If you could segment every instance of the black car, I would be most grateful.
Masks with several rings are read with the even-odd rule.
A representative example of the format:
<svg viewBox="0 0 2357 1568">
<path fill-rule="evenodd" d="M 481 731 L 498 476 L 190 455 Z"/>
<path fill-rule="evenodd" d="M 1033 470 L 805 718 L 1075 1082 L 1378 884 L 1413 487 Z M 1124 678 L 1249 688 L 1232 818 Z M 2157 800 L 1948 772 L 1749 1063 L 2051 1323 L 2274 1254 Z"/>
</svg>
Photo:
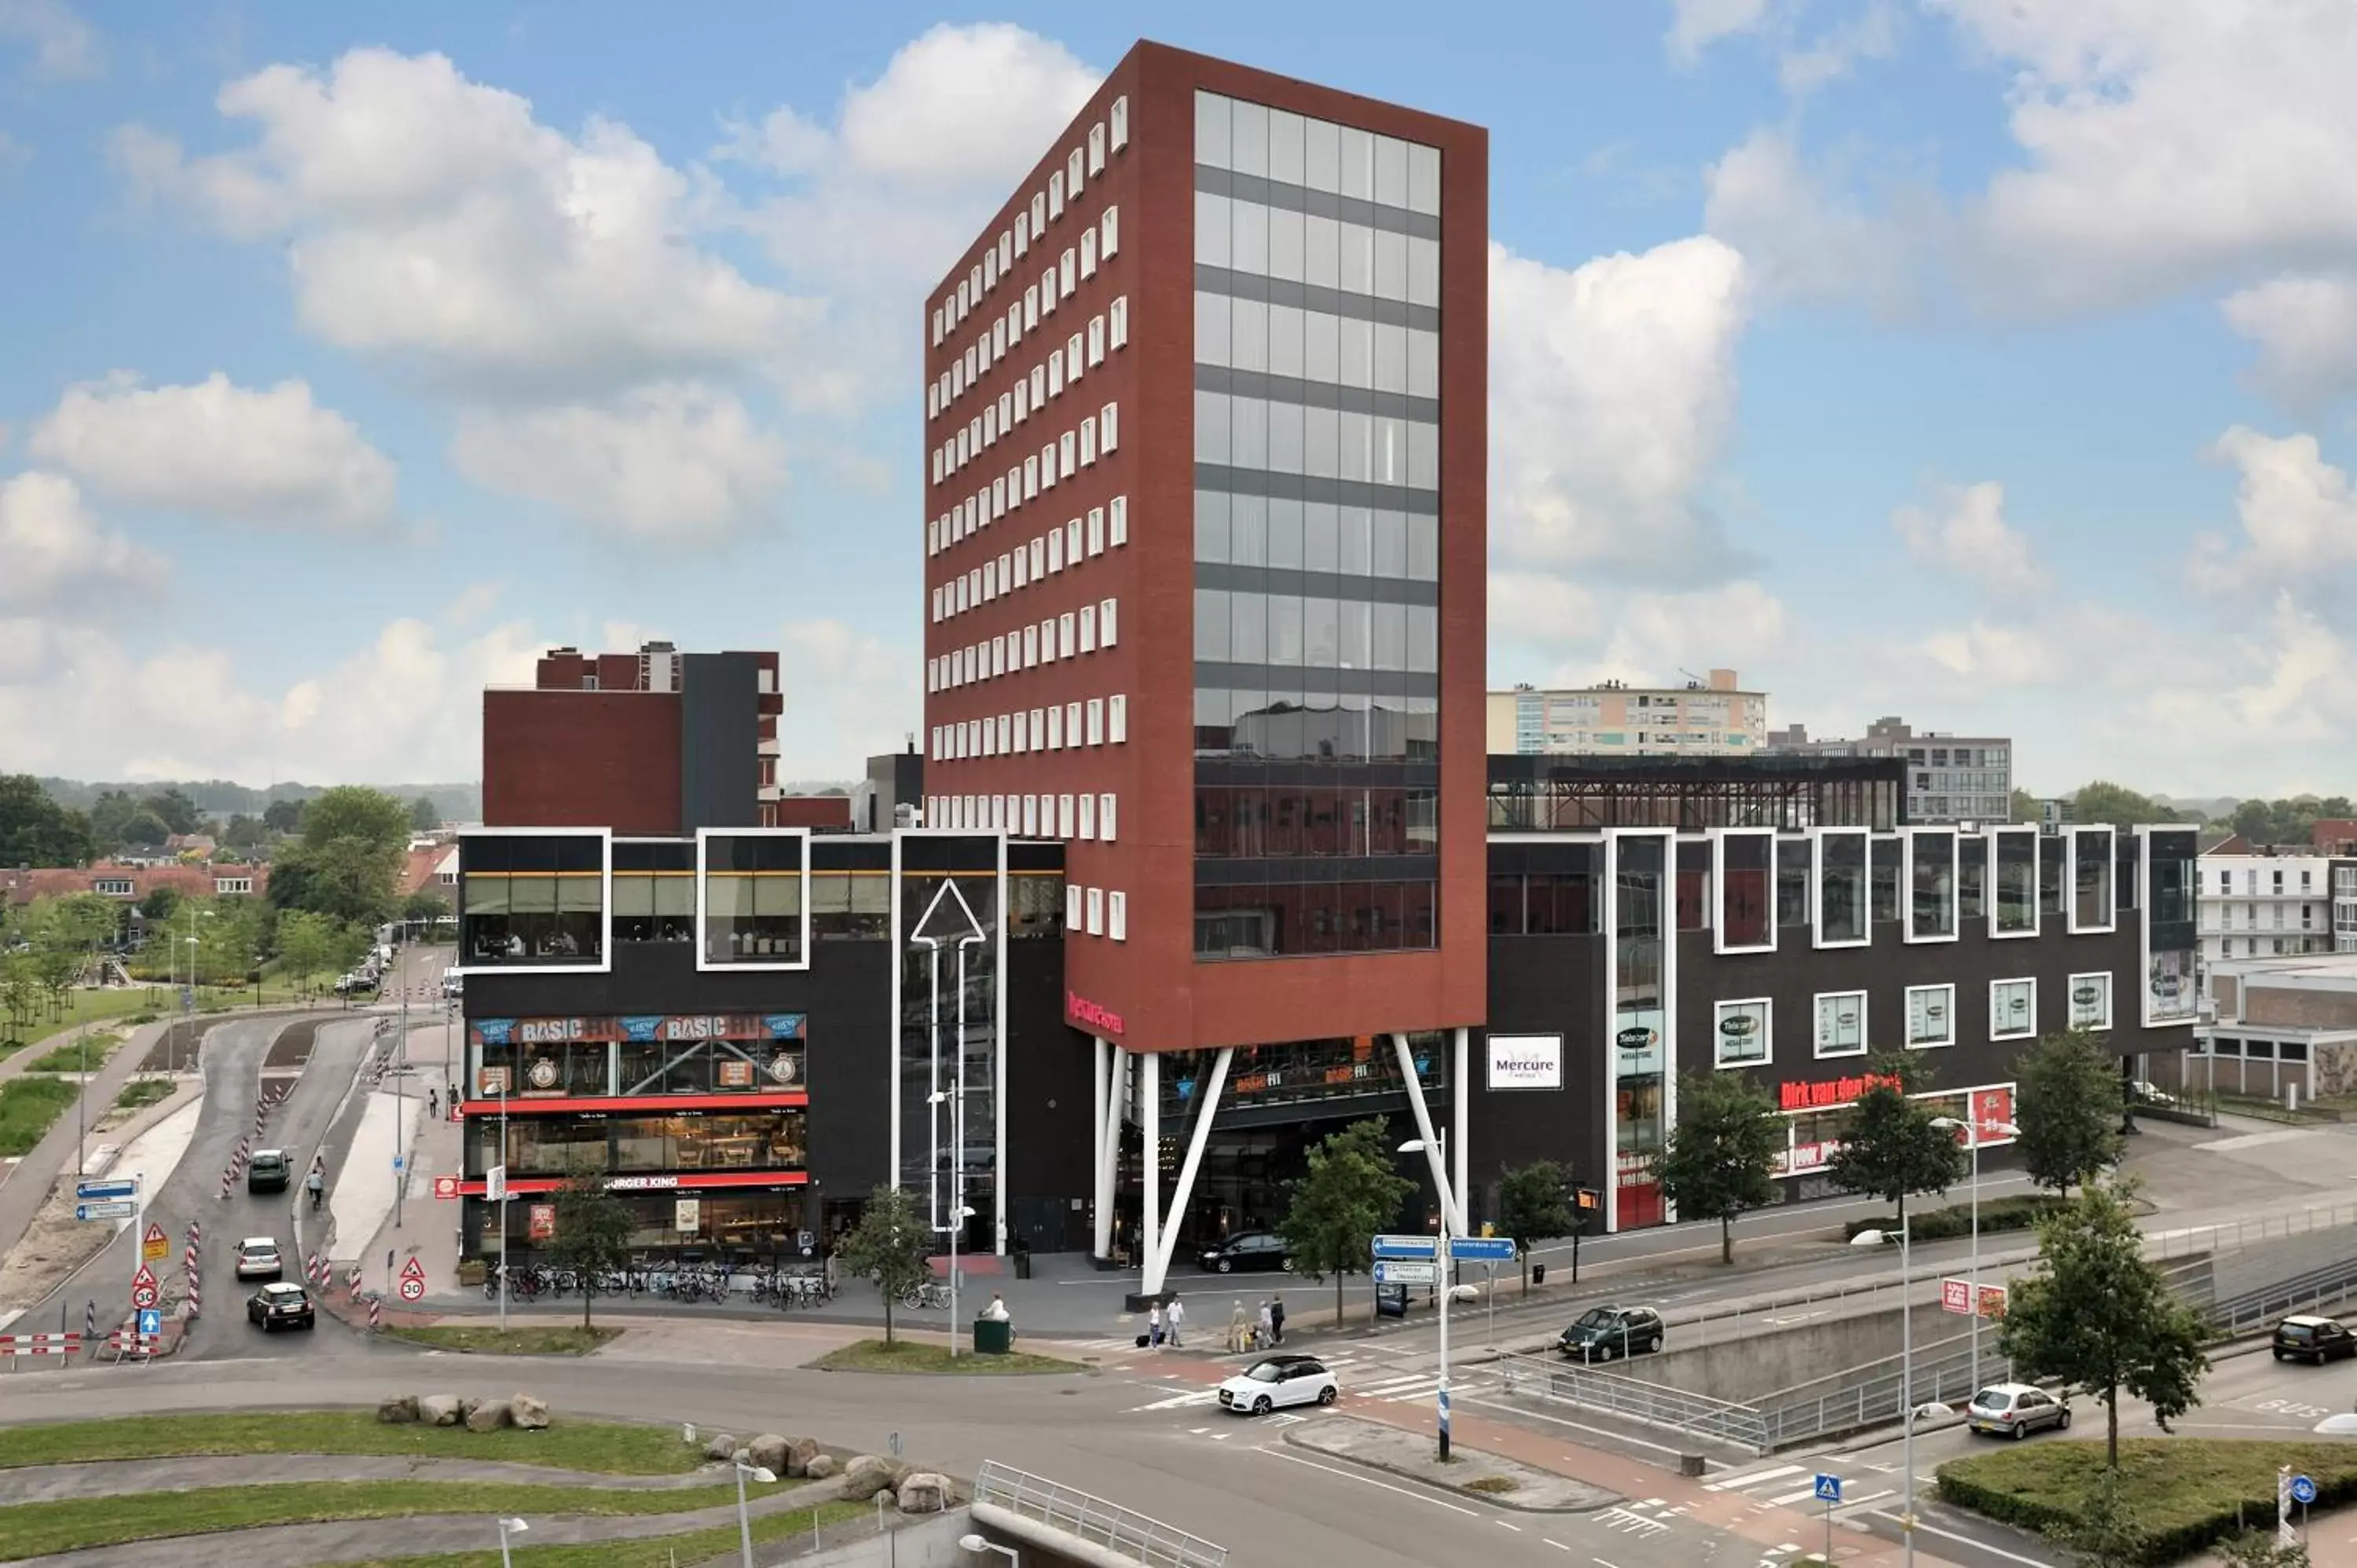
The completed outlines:
<svg viewBox="0 0 2357 1568">
<path fill-rule="evenodd" d="M 2310 1360 L 2320 1366 L 2332 1358 L 2357 1355 L 2357 1335 L 2333 1318 L 2310 1315 L 2295 1315 L 2283 1319 L 2273 1331 L 2272 1354 L 2277 1361 L 2291 1359 Z"/>
<path fill-rule="evenodd" d="M 247 1185 L 250 1192 L 284 1191 L 288 1187 L 292 1169 L 289 1157 L 283 1150 L 264 1149 L 253 1153 L 247 1170 Z"/>
<path fill-rule="evenodd" d="M 262 1327 L 267 1333 L 285 1326 L 308 1330 L 315 1328 L 315 1307 L 304 1286 L 291 1282 L 274 1282 L 264 1285 L 249 1299 L 247 1309 L 249 1321 Z"/>
<path fill-rule="evenodd" d="M 1209 1273 L 1226 1273 L 1234 1272 L 1280 1270 L 1290 1272 L 1291 1258 L 1283 1238 L 1269 1232 L 1248 1231 L 1236 1233 L 1201 1254 L 1201 1268 Z"/>
<path fill-rule="evenodd" d="M 1661 1349 L 1665 1332 L 1662 1317 L 1652 1307 L 1607 1305 L 1592 1308 L 1559 1335 L 1557 1348 L 1566 1358 L 1582 1360 L 1607 1360 Z"/>
</svg>

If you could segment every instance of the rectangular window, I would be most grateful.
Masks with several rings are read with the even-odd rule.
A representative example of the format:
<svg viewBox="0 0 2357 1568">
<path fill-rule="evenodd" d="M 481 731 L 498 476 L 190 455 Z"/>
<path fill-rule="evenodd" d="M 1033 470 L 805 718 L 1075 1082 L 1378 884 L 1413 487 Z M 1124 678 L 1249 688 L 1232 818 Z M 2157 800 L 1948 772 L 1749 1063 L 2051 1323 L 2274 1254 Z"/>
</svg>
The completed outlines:
<svg viewBox="0 0 2357 1568">
<path fill-rule="evenodd" d="M 2034 977 L 1993 981 L 1990 986 L 1989 1037 L 1994 1041 L 2033 1037 L 2037 1032 L 2036 982 Z"/>
<path fill-rule="evenodd" d="M 1105 352 L 1105 317 L 1100 315 L 1092 318 L 1087 328 L 1086 363 L 1091 369 L 1102 364 Z"/>
<path fill-rule="evenodd" d="M 1028 739 L 1028 716 L 1025 712 L 1018 710 L 1012 714 L 1011 734 L 1013 751 L 1019 755 L 1030 750 Z"/>
<path fill-rule="evenodd" d="M 1086 517 L 1086 542 L 1087 554 L 1092 558 L 1102 553 L 1104 547 L 1104 508 L 1091 508 Z"/>
<path fill-rule="evenodd" d="M 1075 146 L 1071 151 L 1067 157 L 1066 178 L 1068 194 L 1075 199 L 1081 194 L 1084 184 L 1084 156 L 1082 147 Z"/>
<path fill-rule="evenodd" d="M 1065 197 L 1064 175 L 1061 170 L 1051 172 L 1047 188 L 1047 213 L 1050 220 L 1060 220 L 1064 211 Z"/>
<path fill-rule="evenodd" d="M 2068 1020 L 2070 1028 L 2100 1031 L 2112 1027 L 2112 975 L 2107 972 L 2071 974 L 2068 983 Z"/>
<path fill-rule="evenodd" d="M 1953 832 L 1942 830 L 1910 830 L 1906 837 L 1909 924 L 1910 941 L 1945 941 L 1957 937 L 1954 865 L 1956 838 Z"/>
<path fill-rule="evenodd" d="M 1102 645 L 1107 648 L 1115 646 L 1117 639 L 1116 617 L 1117 602 L 1115 598 L 1108 597 L 1099 603 L 1099 624 Z"/>
<path fill-rule="evenodd" d="M 1096 651 L 1096 612 L 1095 606 L 1083 606 L 1078 612 L 1078 652 L 1084 654 Z"/>
<path fill-rule="evenodd" d="M 1921 1049 L 1951 1046 L 1956 1042 L 1953 984 L 1907 986 L 1905 995 L 1906 1048 Z"/>
<path fill-rule="evenodd" d="M 1125 744 L 1126 737 L 1126 696 L 1122 694 L 1116 694 L 1108 699 L 1108 744 Z"/>
<path fill-rule="evenodd" d="M 1810 893 L 1813 872 L 1811 841 L 1804 837 L 1781 837 L 1776 843 L 1777 884 L 1777 924 L 1780 929 L 1806 929 L 1811 926 Z"/>
<path fill-rule="evenodd" d="M 1105 163 L 1106 148 L 1106 127 L 1102 122 L 1092 126 L 1088 137 L 1088 171 L 1092 176 L 1102 173 Z"/>
<path fill-rule="evenodd" d="M 1057 810 L 1058 824 L 1056 836 L 1069 840 L 1074 836 L 1075 818 L 1074 803 L 1075 798 L 1071 792 L 1059 795 Z"/>
<path fill-rule="evenodd" d="M 1083 890 L 1078 884 L 1068 884 L 1066 891 L 1066 929 L 1070 930 L 1082 929 Z M 1051 833 L 1043 832 L 1042 836 L 1055 836 Z"/>
<path fill-rule="evenodd" d="M 808 835 L 802 831 L 763 832 L 703 830 L 698 832 L 701 945 L 698 968 L 720 966 L 802 967 L 807 962 L 805 894 Z"/>
<path fill-rule="evenodd" d="M 1114 842 L 1116 838 L 1116 796 L 1110 791 L 1100 795 L 1098 811 L 1100 838 L 1106 842 Z"/>
<path fill-rule="evenodd" d="M 1095 836 L 1095 795 L 1082 792 L 1077 798 L 1077 837 L 1082 840 L 1093 840 Z"/>
<path fill-rule="evenodd" d="M 1060 704 L 1049 706 L 1045 711 L 1047 725 L 1048 748 L 1053 750 L 1063 748 L 1063 710 Z"/>
<path fill-rule="evenodd" d="M 1065 527 L 1066 545 L 1066 557 L 1069 563 L 1076 567 L 1083 558 L 1082 523 L 1080 518 L 1076 517 L 1068 521 Z"/>
<path fill-rule="evenodd" d="M 1054 617 L 1050 616 L 1042 619 L 1039 626 L 1041 648 L 1041 659 L 1043 662 L 1052 662 L 1057 657 Z"/>
<path fill-rule="evenodd" d="M 1115 298 L 1109 308 L 1109 345 L 1112 349 L 1118 350 L 1125 347 L 1129 338 L 1127 300 L 1125 295 Z"/>
<path fill-rule="evenodd" d="M 1067 247 L 1062 252 L 1059 267 L 1059 297 L 1068 297 L 1075 292 L 1079 279 L 1077 258 L 1075 248 Z"/>
<path fill-rule="evenodd" d="M 1078 466 L 1076 434 L 1067 431 L 1060 436 L 1057 450 L 1060 478 L 1070 478 L 1077 473 Z"/>
<path fill-rule="evenodd" d="M 1086 743 L 1092 746 L 1103 745 L 1103 699 L 1092 698 L 1086 702 Z"/>
<path fill-rule="evenodd" d="M 1771 1031 L 1772 1002 L 1765 998 L 1717 1003 L 1715 1007 L 1714 1067 L 1721 1069 L 1763 1065 L 1772 1060 Z"/>
<path fill-rule="evenodd" d="M 1023 664 L 1026 669 L 1035 667 L 1038 661 L 1038 628 L 1028 624 L 1023 629 Z"/>
<path fill-rule="evenodd" d="M 1770 918 L 1773 836 L 1767 832 L 1726 832 L 1715 836 L 1717 857 L 1713 876 L 1719 893 L 1717 950 L 1726 952 L 1772 949 L 1774 938 Z"/>
<path fill-rule="evenodd" d="M 1063 568 L 1063 534 L 1061 530 L 1055 530 L 1045 535 L 1047 565 L 1050 574 L 1060 573 Z"/>
<path fill-rule="evenodd" d="M 1049 745 L 1043 709 L 1036 707 L 1029 712 L 1029 728 L 1032 747 L 1036 750 L 1046 750 Z"/>
<path fill-rule="evenodd" d="M 1818 993 L 1815 997 L 1814 1055 L 1818 1059 L 1865 1055 L 1869 1047 L 1867 1025 L 1867 995 L 1864 991 Z"/>
<path fill-rule="evenodd" d="M 1125 546 L 1127 536 L 1127 508 L 1125 496 L 1116 496 L 1109 502 L 1109 542 L 1113 547 Z"/>
<path fill-rule="evenodd" d="M 1066 611 L 1059 615 L 1057 622 L 1058 657 L 1068 659 L 1075 655 L 1077 628 L 1075 612 Z"/>
<path fill-rule="evenodd" d="M 2113 873 L 2114 856 L 2113 833 L 2109 828 L 2072 826 L 2068 840 L 2072 868 L 2072 899 L 2068 929 L 2074 933 L 2109 932 L 2115 929 Z M 2276 892 L 2280 892 L 2281 871 L 2276 872 Z"/>
<path fill-rule="evenodd" d="M 1021 256 L 1028 251 L 1029 230 L 1029 219 L 1028 210 L 1018 210 L 1014 220 L 1012 237 L 1015 256 Z"/>
<path fill-rule="evenodd" d="M 1996 829 L 1989 835 L 1994 847 L 1995 865 L 1992 937 L 2034 936 L 2039 929 L 2038 886 L 2038 832 L 2034 826 L 2018 829 Z"/>
<path fill-rule="evenodd" d="M 1097 268 L 1097 237 L 1094 230 L 1082 232 L 1079 247 L 1080 274 L 1082 279 L 1094 277 Z"/>
<path fill-rule="evenodd" d="M 1959 838 L 1957 861 L 1958 881 L 1958 921 L 1960 929 L 1970 928 L 1986 918 L 1987 841 L 1981 836 Z"/>
<path fill-rule="evenodd" d="M 1036 497 L 1039 489 L 1039 465 L 1038 456 L 1026 456 L 1023 466 L 1022 499 L 1028 500 Z"/>
<path fill-rule="evenodd" d="M 1060 353 L 1051 352 L 1047 361 L 1047 384 L 1049 396 L 1060 396 L 1063 387 L 1065 378 L 1063 359 Z"/>
<path fill-rule="evenodd" d="M 1875 925 L 1896 923 L 1901 918 L 1904 847 L 1898 836 L 1876 836 L 1869 843 L 1869 913 Z"/>
<path fill-rule="evenodd" d="M 1103 407 L 1099 418 L 1099 445 L 1103 453 L 1111 454 L 1117 448 L 1117 424 L 1118 415 L 1117 403 L 1109 403 Z"/>
<path fill-rule="evenodd" d="M 1033 195 L 1030 207 L 1030 228 L 1035 240 L 1044 233 L 1048 220 L 1047 195 L 1044 191 Z"/>
<path fill-rule="evenodd" d="M 1102 931 L 1103 904 L 1103 890 L 1095 887 L 1086 888 L 1086 933 L 1092 936 L 1100 935 Z"/>
<path fill-rule="evenodd" d="M 1125 942 L 1126 929 L 1125 893 L 1117 890 L 1109 892 L 1107 898 L 1107 933 L 1111 940 Z"/>
</svg>

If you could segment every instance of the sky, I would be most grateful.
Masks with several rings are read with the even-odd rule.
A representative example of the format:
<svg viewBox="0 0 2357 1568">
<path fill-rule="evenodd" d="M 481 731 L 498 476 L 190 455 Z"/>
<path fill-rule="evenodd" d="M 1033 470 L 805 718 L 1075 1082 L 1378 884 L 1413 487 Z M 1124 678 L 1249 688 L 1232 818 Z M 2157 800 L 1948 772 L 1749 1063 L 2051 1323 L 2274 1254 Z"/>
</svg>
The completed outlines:
<svg viewBox="0 0 2357 1568">
<path fill-rule="evenodd" d="M 1520 5 L 1149 3 L 1121 7 L 565 4 L 283 5 L 0 0 L 0 771 L 324 782 L 477 777 L 481 687 L 525 680 L 544 646 L 779 648 L 785 666 L 781 777 L 845 779 L 921 723 L 921 336 L 926 292 L 1137 34 L 1484 124 L 1491 131 L 1490 684 L 1668 681 L 1728 665 L 1770 696 L 1770 722 L 1839 736 L 1893 713 L 1925 729 L 2015 737 L 2017 781 L 2047 794 L 2100 777 L 2180 795 L 2347 792 L 2357 758 L 2357 8 L 2335 0 L 1616 0 Z"/>
</svg>

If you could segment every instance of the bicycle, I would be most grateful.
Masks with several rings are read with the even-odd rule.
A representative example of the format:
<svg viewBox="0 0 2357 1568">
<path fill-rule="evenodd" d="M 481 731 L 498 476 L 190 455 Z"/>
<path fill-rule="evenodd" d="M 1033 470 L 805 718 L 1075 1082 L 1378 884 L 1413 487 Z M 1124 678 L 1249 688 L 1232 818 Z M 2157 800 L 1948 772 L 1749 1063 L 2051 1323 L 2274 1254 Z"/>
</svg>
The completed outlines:
<svg viewBox="0 0 2357 1568">
<path fill-rule="evenodd" d="M 899 1305 L 914 1310 L 933 1309 L 946 1309 L 950 1305 L 950 1294 L 946 1285 L 935 1281 L 927 1281 L 912 1286 L 903 1292 L 899 1299 Z"/>
</svg>

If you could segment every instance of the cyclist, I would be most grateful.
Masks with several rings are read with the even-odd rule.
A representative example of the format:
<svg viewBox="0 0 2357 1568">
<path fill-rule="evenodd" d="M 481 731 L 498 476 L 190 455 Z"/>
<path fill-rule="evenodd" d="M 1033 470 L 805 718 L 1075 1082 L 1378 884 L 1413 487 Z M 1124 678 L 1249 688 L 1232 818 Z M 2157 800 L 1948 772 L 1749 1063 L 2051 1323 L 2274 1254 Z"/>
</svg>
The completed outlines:
<svg viewBox="0 0 2357 1568">
<path fill-rule="evenodd" d="M 310 1198 L 310 1206 L 313 1212 L 317 1212 L 320 1208 L 324 1191 L 324 1172 L 323 1162 L 315 1160 L 315 1164 L 307 1177 L 306 1184 Z"/>
</svg>

